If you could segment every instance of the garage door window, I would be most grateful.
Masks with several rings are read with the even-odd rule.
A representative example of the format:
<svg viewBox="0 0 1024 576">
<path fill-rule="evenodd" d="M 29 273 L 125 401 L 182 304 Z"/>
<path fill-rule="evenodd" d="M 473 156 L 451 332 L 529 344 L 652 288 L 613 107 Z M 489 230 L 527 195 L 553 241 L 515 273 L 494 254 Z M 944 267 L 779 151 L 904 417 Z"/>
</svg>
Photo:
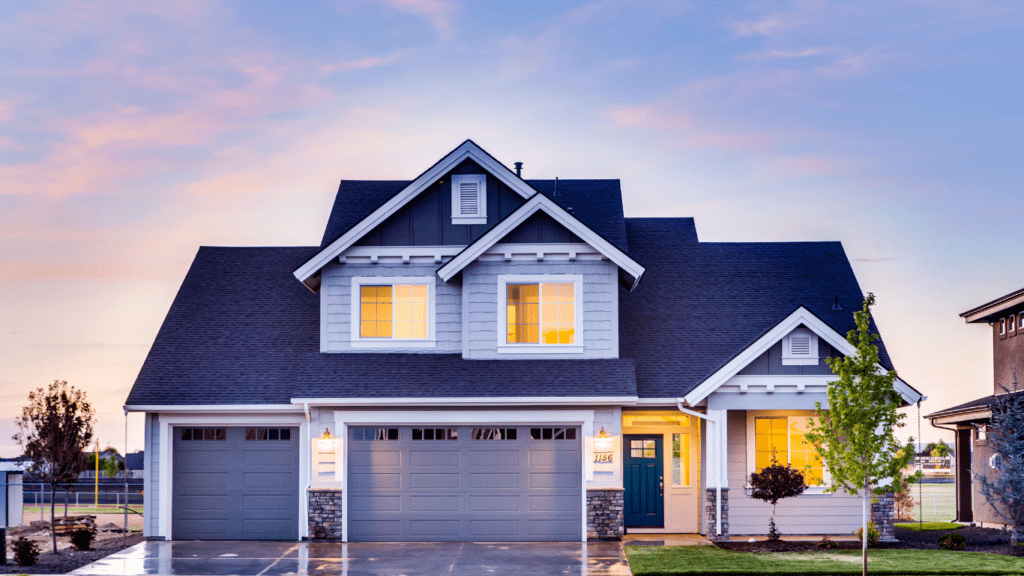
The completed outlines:
<svg viewBox="0 0 1024 576">
<path fill-rule="evenodd" d="M 531 428 L 530 439 L 533 440 L 576 440 L 576 430 L 573 428 Z"/>
<path fill-rule="evenodd" d="M 361 441 L 395 441 L 399 439 L 398 428 L 351 428 L 351 436 L 352 440 Z"/>
<path fill-rule="evenodd" d="M 184 441 L 227 441 L 226 429 L 222 428 L 183 428 L 181 431 L 181 439 Z"/>
<path fill-rule="evenodd" d="M 412 428 L 412 440 L 417 441 L 442 440 L 458 440 L 458 428 Z"/>
<path fill-rule="evenodd" d="M 247 428 L 245 432 L 245 441 L 290 441 L 290 429 L 265 428 Z"/>
<path fill-rule="evenodd" d="M 473 428 L 471 432 L 471 440 L 517 440 L 517 430 L 514 428 Z"/>
</svg>

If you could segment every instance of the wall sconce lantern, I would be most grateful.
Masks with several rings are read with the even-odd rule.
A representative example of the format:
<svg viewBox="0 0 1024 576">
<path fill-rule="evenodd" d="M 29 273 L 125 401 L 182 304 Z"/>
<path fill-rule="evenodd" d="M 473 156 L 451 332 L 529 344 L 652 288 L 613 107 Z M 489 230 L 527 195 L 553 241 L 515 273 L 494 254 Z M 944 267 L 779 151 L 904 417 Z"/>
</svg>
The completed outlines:
<svg viewBox="0 0 1024 576">
<path fill-rule="evenodd" d="M 613 441 L 607 434 L 603 427 L 602 428 L 598 436 L 593 441 L 594 462 L 613 462 Z"/>
<path fill-rule="evenodd" d="M 329 430 L 325 428 L 324 436 L 317 441 L 318 452 L 323 454 L 326 453 L 335 453 L 335 440 L 331 438 Z"/>
</svg>

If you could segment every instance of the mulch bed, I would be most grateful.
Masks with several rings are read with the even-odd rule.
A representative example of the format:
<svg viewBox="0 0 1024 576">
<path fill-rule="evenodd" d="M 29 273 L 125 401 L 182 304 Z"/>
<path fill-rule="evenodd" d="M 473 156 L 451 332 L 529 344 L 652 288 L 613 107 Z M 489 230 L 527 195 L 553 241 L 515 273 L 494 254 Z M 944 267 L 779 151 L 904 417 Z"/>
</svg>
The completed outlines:
<svg viewBox="0 0 1024 576">
<path fill-rule="evenodd" d="M 970 527 L 964 527 L 955 531 L 967 539 L 965 551 L 983 552 L 1008 555 L 1014 555 L 1009 545 L 1009 534 L 998 529 Z M 825 550 L 817 546 L 818 542 L 810 541 L 787 541 L 784 536 L 780 542 L 769 542 L 761 540 L 753 542 L 732 541 L 715 544 L 720 548 L 732 551 L 754 553 L 798 552 L 820 552 Z M 938 538 L 954 530 L 930 531 L 919 532 L 896 527 L 896 537 L 899 542 L 891 544 L 878 544 L 873 548 L 884 549 L 910 549 L 939 550 Z M 857 541 L 837 541 L 837 550 L 861 550 L 861 543 Z"/>
<path fill-rule="evenodd" d="M 49 547 L 41 547 L 44 551 L 38 557 L 36 566 L 20 566 L 15 563 L 10 550 L 8 550 L 8 563 L 0 566 L 0 574 L 62 574 L 67 573 L 128 547 L 144 541 L 144 536 L 135 533 L 127 538 L 116 537 L 93 542 L 94 550 L 84 551 L 76 551 L 68 549 L 56 555 L 49 551 Z M 8 540 L 14 540 L 9 535 Z"/>
</svg>

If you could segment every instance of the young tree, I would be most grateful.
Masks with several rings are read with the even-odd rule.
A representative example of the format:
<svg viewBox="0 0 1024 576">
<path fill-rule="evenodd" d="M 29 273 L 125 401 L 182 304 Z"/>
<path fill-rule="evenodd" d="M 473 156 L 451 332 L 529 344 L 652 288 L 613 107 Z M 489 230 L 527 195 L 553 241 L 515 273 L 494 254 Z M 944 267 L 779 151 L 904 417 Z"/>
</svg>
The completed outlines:
<svg viewBox="0 0 1024 576">
<path fill-rule="evenodd" d="M 991 407 L 991 418 L 987 433 L 987 444 L 992 453 L 992 471 L 986 475 L 975 471 L 971 471 L 978 483 L 979 491 L 997 515 L 1011 527 L 1011 550 L 1015 550 L 1018 542 L 1018 531 L 1024 523 L 1024 391 L 1020 390 L 1016 367 L 1012 372 L 1012 390 L 1000 385 L 1004 393 L 996 396 Z"/>
<path fill-rule="evenodd" d="M 66 381 L 55 381 L 46 388 L 40 388 L 29 394 L 29 404 L 23 408 L 22 415 L 16 420 L 19 430 L 12 438 L 24 448 L 24 457 L 30 462 L 30 470 L 50 485 L 51 499 L 51 528 L 53 544 L 53 553 L 57 554 L 56 535 L 52 529 L 55 518 L 54 510 L 55 496 L 58 486 L 72 483 L 85 468 L 87 460 L 86 452 L 93 435 L 94 410 L 86 400 L 84 392 L 68 385 Z"/>
<path fill-rule="evenodd" d="M 771 465 L 766 467 L 759 473 L 751 473 L 750 478 L 750 484 L 752 488 L 751 496 L 772 504 L 772 514 L 770 518 L 768 540 L 773 542 L 781 539 L 781 535 L 774 522 L 777 502 L 782 499 L 802 494 L 807 487 L 802 473 L 787 466 L 780 465 L 773 455 Z"/>
<path fill-rule="evenodd" d="M 838 379 L 830 383 L 827 393 L 829 404 L 827 410 L 816 402 L 816 417 L 811 419 L 807 439 L 819 452 L 830 472 L 832 485 L 826 490 L 834 492 L 841 489 L 850 494 L 860 494 L 863 499 L 862 546 L 862 574 L 867 575 L 867 546 L 869 505 L 873 493 L 883 494 L 902 482 L 902 470 L 913 460 L 913 438 L 902 448 L 893 432 L 902 425 L 906 415 L 896 411 L 901 405 L 901 398 L 894 388 L 896 373 L 880 369 L 877 345 L 873 342 L 880 337 L 870 330 L 871 307 L 874 303 L 874 295 L 868 294 L 864 301 L 862 310 L 854 314 L 857 329 L 847 333 L 847 341 L 856 348 L 853 355 L 825 359 Z"/>
</svg>

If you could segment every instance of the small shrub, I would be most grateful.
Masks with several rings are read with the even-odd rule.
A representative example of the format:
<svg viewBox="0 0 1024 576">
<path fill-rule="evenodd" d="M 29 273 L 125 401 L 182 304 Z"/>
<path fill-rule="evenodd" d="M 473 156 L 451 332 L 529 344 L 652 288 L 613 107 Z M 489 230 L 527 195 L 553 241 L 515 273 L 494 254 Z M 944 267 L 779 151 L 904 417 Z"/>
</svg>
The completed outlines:
<svg viewBox="0 0 1024 576">
<path fill-rule="evenodd" d="M 37 545 L 32 541 L 22 536 L 17 539 L 13 544 L 13 549 L 15 560 L 20 566 L 31 566 L 35 565 L 40 551 Z"/>
<path fill-rule="evenodd" d="M 881 536 L 880 532 L 874 523 L 868 523 L 868 545 L 873 546 L 877 544 Z M 863 528 L 859 528 L 852 533 L 861 541 L 863 541 Z"/>
<path fill-rule="evenodd" d="M 822 549 L 829 550 L 838 549 L 839 546 L 838 543 L 833 540 L 828 536 L 824 536 L 821 541 L 817 545 L 817 547 Z"/>
<path fill-rule="evenodd" d="M 70 533 L 70 540 L 75 549 L 81 551 L 91 550 L 91 543 L 95 536 L 95 530 L 90 528 L 80 528 Z"/>
<path fill-rule="evenodd" d="M 966 538 L 961 534 L 955 532 L 941 536 L 938 540 L 939 545 L 941 549 L 954 551 L 963 550 L 966 544 Z"/>
</svg>

